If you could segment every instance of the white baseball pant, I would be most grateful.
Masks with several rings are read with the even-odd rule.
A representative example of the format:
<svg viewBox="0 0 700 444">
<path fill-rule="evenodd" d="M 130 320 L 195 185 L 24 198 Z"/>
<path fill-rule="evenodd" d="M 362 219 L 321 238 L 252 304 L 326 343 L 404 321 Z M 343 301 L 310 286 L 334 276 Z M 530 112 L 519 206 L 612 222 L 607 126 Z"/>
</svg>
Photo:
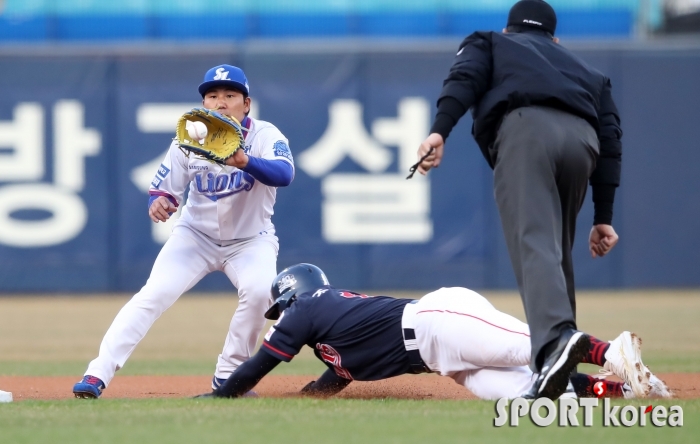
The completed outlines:
<svg viewBox="0 0 700 444">
<path fill-rule="evenodd" d="M 481 295 L 465 288 L 440 288 L 424 296 L 416 303 L 407 306 L 415 332 L 418 349 L 423 360 L 431 370 L 444 376 L 448 376 L 480 398 L 485 399 L 513 398 L 521 395 L 531 388 L 533 374 L 528 367 L 531 349 L 528 325 L 509 315 L 499 311 Z"/>
<path fill-rule="evenodd" d="M 219 246 L 202 234 L 181 223 L 174 227 L 172 234 L 161 250 L 155 262 L 147 283 L 119 312 L 103 338 L 97 358 L 90 363 L 85 374 L 98 377 L 108 386 L 118 369 L 122 368 L 138 344 L 156 320 L 185 292 L 190 289 L 206 275 L 217 270 L 223 271 L 238 290 L 239 304 L 232 318 L 223 349 L 218 358 L 215 374 L 217 378 L 226 378 L 241 364 L 251 357 L 265 323 L 264 314 L 271 304 L 270 284 L 276 275 L 276 262 L 278 250 L 278 238 L 269 232 L 225 246 Z"/>
</svg>

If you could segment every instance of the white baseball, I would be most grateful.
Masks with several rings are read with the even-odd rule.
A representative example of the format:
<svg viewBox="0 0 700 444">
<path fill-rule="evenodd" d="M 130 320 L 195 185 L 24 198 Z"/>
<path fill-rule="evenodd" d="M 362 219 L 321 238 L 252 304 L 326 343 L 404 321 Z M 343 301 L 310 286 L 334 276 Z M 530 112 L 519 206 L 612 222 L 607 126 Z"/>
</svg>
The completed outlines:
<svg viewBox="0 0 700 444">
<path fill-rule="evenodd" d="M 186 129 L 190 137 L 194 140 L 200 141 L 206 137 L 207 133 L 207 127 L 203 122 L 199 121 L 186 121 Z"/>
</svg>

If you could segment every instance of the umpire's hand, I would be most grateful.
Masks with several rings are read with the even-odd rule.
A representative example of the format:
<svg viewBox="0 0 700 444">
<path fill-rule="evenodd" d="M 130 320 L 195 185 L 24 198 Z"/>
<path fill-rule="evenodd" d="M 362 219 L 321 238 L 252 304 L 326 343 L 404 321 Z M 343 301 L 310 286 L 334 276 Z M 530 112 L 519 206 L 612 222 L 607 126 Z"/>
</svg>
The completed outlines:
<svg viewBox="0 0 700 444">
<path fill-rule="evenodd" d="M 444 147 L 444 138 L 439 134 L 435 133 L 431 133 L 419 147 L 417 155 L 419 160 L 429 152 L 431 147 L 434 148 L 433 152 L 422 161 L 416 170 L 422 175 L 426 175 L 429 170 L 434 167 L 438 167 L 442 159 Z"/>
<path fill-rule="evenodd" d="M 614 229 L 611 225 L 603 224 L 597 224 L 599 225 L 594 225 L 590 233 L 589 240 L 589 248 L 593 258 L 601 257 L 608 253 L 617 243 L 619 238 Z"/>
</svg>

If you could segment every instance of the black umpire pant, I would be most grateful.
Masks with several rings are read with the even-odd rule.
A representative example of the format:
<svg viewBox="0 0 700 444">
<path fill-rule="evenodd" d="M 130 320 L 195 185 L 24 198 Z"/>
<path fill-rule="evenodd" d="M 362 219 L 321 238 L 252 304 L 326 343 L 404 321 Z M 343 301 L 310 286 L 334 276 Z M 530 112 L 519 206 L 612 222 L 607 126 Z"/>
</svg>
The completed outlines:
<svg viewBox="0 0 700 444">
<path fill-rule="evenodd" d="M 595 130 L 588 122 L 571 114 L 547 107 L 533 106 L 515 109 L 503 118 L 491 155 L 496 157 L 494 176 L 495 197 L 498 206 L 507 246 L 519 288 L 531 334 L 532 354 L 531 369 L 536 372 L 540 369 L 545 357 L 543 351 L 544 346 L 558 338 L 563 328 L 576 328 L 574 276 L 571 252 L 574 240 L 576 220 L 587 190 L 587 182 L 594 168 L 599 151 L 599 144 Z"/>
</svg>

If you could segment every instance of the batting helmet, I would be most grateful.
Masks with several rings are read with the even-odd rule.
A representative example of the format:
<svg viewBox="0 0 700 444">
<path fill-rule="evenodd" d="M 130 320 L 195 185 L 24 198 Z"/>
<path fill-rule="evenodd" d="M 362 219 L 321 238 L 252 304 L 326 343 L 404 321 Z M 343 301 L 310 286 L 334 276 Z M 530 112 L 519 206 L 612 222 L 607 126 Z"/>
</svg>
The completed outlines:
<svg viewBox="0 0 700 444">
<path fill-rule="evenodd" d="M 296 300 L 297 295 L 307 292 L 313 291 L 324 286 L 329 285 L 329 281 L 323 271 L 318 267 L 314 265 L 305 263 L 301 263 L 287 268 L 280 272 L 273 281 L 271 287 L 271 294 L 274 301 L 273 305 L 269 308 L 265 314 L 265 318 L 275 320 L 279 318 L 280 314 Z"/>
</svg>

